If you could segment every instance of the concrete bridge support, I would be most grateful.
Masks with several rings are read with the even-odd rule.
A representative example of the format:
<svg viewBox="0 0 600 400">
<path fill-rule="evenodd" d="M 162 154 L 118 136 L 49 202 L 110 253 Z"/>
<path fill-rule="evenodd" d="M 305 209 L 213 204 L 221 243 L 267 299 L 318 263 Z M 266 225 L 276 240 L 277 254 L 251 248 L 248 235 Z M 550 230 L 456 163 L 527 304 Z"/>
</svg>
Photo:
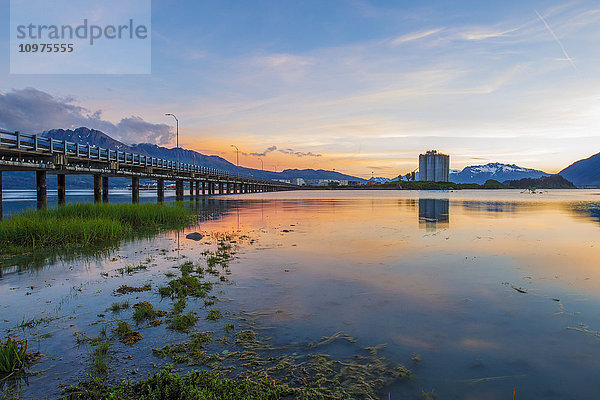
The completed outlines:
<svg viewBox="0 0 600 400">
<path fill-rule="evenodd" d="M 102 176 L 102 202 L 107 203 L 108 203 L 109 199 L 109 180 L 108 176 Z"/>
<path fill-rule="evenodd" d="M 202 195 L 204 196 L 206 193 L 206 181 L 202 181 Z"/>
<path fill-rule="evenodd" d="M 37 197 L 37 209 L 43 209 L 47 207 L 47 175 L 46 171 L 36 171 L 36 175 Z"/>
<path fill-rule="evenodd" d="M 176 201 L 183 201 L 184 193 L 184 184 L 183 180 L 176 180 Z"/>
<path fill-rule="evenodd" d="M 139 202 L 139 177 L 132 177 L 132 184 L 131 182 L 132 190 L 132 203 L 134 204 L 138 204 Z"/>
<path fill-rule="evenodd" d="M 194 181 L 192 180 L 190 180 L 189 185 L 190 185 L 189 188 L 189 193 L 191 198 L 193 198 L 194 194 Z"/>
<path fill-rule="evenodd" d="M 2 171 L 0 171 L 0 220 L 4 219 L 3 218 L 3 212 L 2 189 Z"/>
<path fill-rule="evenodd" d="M 158 180 L 157 178 L 157 202 L 162 203 L 164 202 L 164 180 L 163 178 L 159 178 Z"/>
<path fill-rule="evenodd" d="M 201 183 L 200 181 L 196 181 L 195 184 L 196 194 L 195 192 L 196 197 L 196 201 L 199 201 L 200 197 L 200 187 Z"/>
<path fill-rule="evenodd" d="M 57 174 L 57 183 L 58 201 L 58 205 L 62 205 L 66 204 L 66 178 L 65 174 Z"/>
<path fill-rule="evenodd" d="M 98 204 L 101 200 L 101 176 L 97 174 L 95 174 L 94 176 L 93 174 L 94 182 L 94 202 Z"/>
</svg>

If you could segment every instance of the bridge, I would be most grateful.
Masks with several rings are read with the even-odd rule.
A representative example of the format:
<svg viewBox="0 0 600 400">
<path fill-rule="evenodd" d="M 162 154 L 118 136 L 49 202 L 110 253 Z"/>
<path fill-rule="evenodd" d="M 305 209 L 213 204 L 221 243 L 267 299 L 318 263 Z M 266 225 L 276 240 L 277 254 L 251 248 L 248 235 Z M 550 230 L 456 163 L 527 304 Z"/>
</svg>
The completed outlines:
<svg viewBox="0 0 600 400">
<path fill-rule="evenodd" d="M 259 179 L 201 166 L 87 145 L 58 140 L 41 136 L 0 130 L 0 217 L 2 213 L 2 171 L 36 171 L 37 205 L 38 209 L 47 207 L 47 174 L 57 175 L 58 200 L 59 206 L 66 203 L 66 192 L 65 175 L 70 174 L 83 174 L 92 175 L 94 180 L 94 202 L 108 202 L 109 184 L 109 177 L 123 177 L 131 179 L 132 202 L 139 203 L 140 179 L 156 180 L 157 201 L 164 202 L 165 192 L 165 181 L 175 181 L 176 201 L 184 200 L 184 182 L 189 182 L 189 196 L 198 198 L 207 195 L 266 192 L 298 189 L 298 186 L 281 182 Z"/>
</svg>

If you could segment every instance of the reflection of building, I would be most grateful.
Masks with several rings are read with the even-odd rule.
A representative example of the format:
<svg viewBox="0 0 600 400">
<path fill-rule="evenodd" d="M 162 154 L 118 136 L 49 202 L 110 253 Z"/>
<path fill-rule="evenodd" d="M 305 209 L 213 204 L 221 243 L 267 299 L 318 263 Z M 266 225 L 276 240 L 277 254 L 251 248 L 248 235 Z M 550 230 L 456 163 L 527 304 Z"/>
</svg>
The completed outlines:
<svg viewBox="0 0 600 400">
<path fill-rule="evenodd" d="M 431 150 L 423 154 L 419 155 L 419 181 L 449 182 L 449 156 L 439 153 L 435 150 Z"/>
<path fill-rule="evenodd" d="M 429 230 L 434 230 L 441 225 L 449 225 L 449 199 L 419 199 L 419 224 Z"/>
</svg>

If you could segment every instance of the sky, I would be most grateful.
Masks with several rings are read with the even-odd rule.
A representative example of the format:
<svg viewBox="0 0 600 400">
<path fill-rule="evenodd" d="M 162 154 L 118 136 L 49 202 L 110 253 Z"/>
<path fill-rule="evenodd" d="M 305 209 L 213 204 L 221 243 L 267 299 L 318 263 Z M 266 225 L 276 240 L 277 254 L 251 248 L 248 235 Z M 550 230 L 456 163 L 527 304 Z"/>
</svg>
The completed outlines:
<svg viewBox="0 0 600 400">
<path fill-rule="evenodd" d="M 49 129 L 85 126 L 100 129 L 126 143 L 150 142 L 175 147 L 174 120 L 164 113 L 175 113 L 180 120 L 180 146 L 236 161 L 235 146 L 239 147 L 241 166 L 260 168 L 279 171 L 289 168 L 328 169 L 366 178 L 372 175 L 390 177 L 408 173 L 418 167 L 418 154 L 434 148 L 451 156 L 451 169 L 497 161 L 556 173 L 576 160 L 600 152 L 600 5 L 597 1 L 369 1 L 365 0 L 191 1 L 152 0 L 152 62 L 150 75 L 10 75 L 8 57 L 0 58 L 0 128 L 35 133 Z M 0 0 L 0 25 L 9 25 L 9 0 Z M 0 51 L 8 55 L 10 43 L 6 28 L 0 38 Z"/>
</svg>

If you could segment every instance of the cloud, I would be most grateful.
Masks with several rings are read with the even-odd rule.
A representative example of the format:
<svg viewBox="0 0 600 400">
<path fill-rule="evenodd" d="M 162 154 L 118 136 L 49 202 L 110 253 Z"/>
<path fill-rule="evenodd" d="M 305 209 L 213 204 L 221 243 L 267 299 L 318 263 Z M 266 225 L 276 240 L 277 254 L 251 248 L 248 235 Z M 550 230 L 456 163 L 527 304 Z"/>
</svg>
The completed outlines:
<svg viewBox="0 0 600 400">
<path fill-rule="evenodd" d="M 164 124 L 155 124 L 148 122 L 137 116 L 132 116 L 121 119 L 117 124 L 102 119 L 102 111 L 98 110 L 93 112 L 83 107 L 74 104 L 75 99 L 71 97 L 55 97 L 48 93 L 32 88 L 26 88 L 5 93 L 0 93 L 0 127 L 9 130 L 17 130 L 27 133 L 39 133 L 52 129 L 72 129 L 83 126 L 93 129 L 98 129 L 118 140 L 128 143 L 137 143 L 146 142 L 160 144 L 168 144 L 174 136 L 171 126 Z"/>
<path fill-rule="evenodd" d="M 391 40 L 389 45 L 396 46 L 409 42 L 416 40 L 422 39 L 440 32 L 443 28 L 438 28 L 425 31 L 414 32 L 406 34 Z"/>
<path fill-rule="evenodd" d="M 290 148 L 284 149 L 278 149 L 277 146 L 271 146 L 261 153 L 249 153 L 249 155 L 254 156 L 262 157 L 266 156 L 270 152 L 276 151 L 280 152 L 284 154 L 293 155 L 299 157 L 321 157 L 321 154 L 317 154 L 310 152 L 304 152 L 296 151 Z M 246 155 L 246 153 L 243 154 Z"/>
</svg>

